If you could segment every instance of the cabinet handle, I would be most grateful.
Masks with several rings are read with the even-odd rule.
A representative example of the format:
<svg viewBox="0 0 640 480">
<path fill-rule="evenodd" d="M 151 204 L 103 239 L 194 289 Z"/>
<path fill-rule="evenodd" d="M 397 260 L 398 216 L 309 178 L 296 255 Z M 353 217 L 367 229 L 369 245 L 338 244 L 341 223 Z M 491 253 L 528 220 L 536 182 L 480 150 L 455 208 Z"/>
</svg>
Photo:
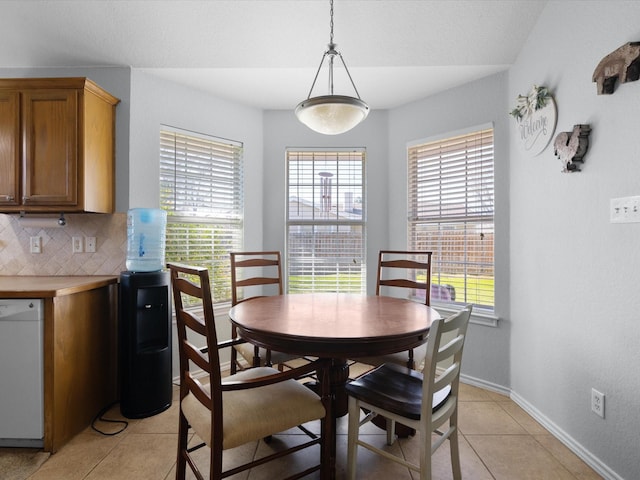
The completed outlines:
<svg viewBox="0 0 640 480">
<path fill-rule="evenodd" d="M 7 201 L 12 201 L 14 200 L 14 196 L 10 195 L 3 195 L 3 196 L 6 202 Z"/>
<path fill-rule="evenodd" d="M 30 201 L 30 197 L 26 196 L 23 196 L 22 200 L 24 204 L 25 203 L 26 203 Z"/>
</svg>

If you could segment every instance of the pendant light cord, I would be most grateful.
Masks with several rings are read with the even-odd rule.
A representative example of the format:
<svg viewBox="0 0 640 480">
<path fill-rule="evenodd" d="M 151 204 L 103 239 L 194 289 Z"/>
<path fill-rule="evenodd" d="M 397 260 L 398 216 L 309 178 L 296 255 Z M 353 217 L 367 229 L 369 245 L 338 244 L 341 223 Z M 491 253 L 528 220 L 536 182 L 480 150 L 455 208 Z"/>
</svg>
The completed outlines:
<svg viewBox="0 0 640 480">
<path fill-rule="evenodd" d="M 333 0 L 330 0 L 330 40 L 329 44 L 334 46 L 334 40 L 333 42 L 334 36 L 334 22 L 333 17 L 334 15 Z"/>
</svg>

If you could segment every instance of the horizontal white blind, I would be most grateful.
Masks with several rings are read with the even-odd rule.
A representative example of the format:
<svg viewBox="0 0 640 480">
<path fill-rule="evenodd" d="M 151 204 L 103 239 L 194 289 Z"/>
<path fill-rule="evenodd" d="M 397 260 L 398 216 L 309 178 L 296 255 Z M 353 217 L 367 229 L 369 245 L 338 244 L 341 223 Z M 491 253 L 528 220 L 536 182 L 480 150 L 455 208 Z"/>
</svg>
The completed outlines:
<svg viewBox="0 0 640 480">
<path fill-rule="evenodd" d="M 189 132 L 163 129 L 160 134 L 160 207 L 167 211 L 167 233 L 166 260 L 209 267 L 214 303 L 226 302 L 231 300 L 229 251 L 242 250 L 243 238 L 243 200 L 242 147 L 241 143 Z"/>
<path fill-rule="evenodd" d="M 494 310 L 494 162 L 493 129 L 486 129 L 437 141 L 411 146 L 408 150 L 409 173 L 408 178 L 409 205 L 408 220 L 409 248 L 413 250 L 429 250 L 433 252 L 432 284 L 444 286 L 452 298 L 443 300 L 458 303 L 472 303 L 478 307 Z"/>
<path fill-rule="evenodd" d="M 365 152 L 361 149 L 346 151 L 287 151 L 288 177 L 287 241 L 287 285 L 289 293 L 314 292 L 343 292 L 364 293 L 366 289 L 365 242 Z"/>
</svg>

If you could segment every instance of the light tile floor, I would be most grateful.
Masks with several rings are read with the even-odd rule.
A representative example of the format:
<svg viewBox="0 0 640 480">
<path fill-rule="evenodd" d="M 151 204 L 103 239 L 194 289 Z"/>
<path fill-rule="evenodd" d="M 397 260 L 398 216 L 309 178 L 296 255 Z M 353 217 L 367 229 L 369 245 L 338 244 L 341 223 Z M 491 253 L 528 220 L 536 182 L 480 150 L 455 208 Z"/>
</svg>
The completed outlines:
<svg viewBox="0 0 640 480">
<path fill-rule="evenodd" d="M 589 480 L 602 478 L 507 397 L 462 383 L 459 407 L 460 445 L 463 480 Z M 178 405 L 175 400 L 168 410 L 158 415 L 138 420 L 129 420 L 129 427 L 115 436 L 105 436 L 89 428 L 75 437 L 57 453 L 51 456 L 29 480 L 167 480 L 175 479 L 175 460 L 177 444 L 177 419 Z M 405 468 L 376 456 L 361 447 L 358 456 L 358 478 L 369 480 L 410 480 L 418 477 Z M 229 478 L 248 480 L 277 480 L 306 462 L 305 455 L 313 455 L 315 462 L 318 452 L 311 448 L 308 453 L 299 452 L 295 458 L 271 463 Z M 346 478 L 346 439 L 347 423 L 345 417 L 338 420 L 337 456 L 337 480 Z M 266 445 L 263 441 L 251 444 L 225 452 L 225 462 L 233 463 L 239 459 L 258 455 L 278 444 Z M 448 480 L 452 478 L 447 442 L 434 455 L 434 479 Z M 416 437 L 398 440 L 390 449 L 399 452 L 409 460 L 417 458 L 420 438 Z M 383 447 L 386 440 L 386 434 L 372 425 L 367 425 L 369 438 Z M 301 437 L 298 429 L 273 438 L 275 442 L 289 442 Z M 115 424 L 99 423 L 98 427 L 105 431 L 115 431 L 119 426 Z M 119 407 L 115 406 L 105 417 L 120 418 Z M 206 459 L 206 448 L 198 452 Z M 178 396 L 175 387 L 174 400 Z"/>
</svg>

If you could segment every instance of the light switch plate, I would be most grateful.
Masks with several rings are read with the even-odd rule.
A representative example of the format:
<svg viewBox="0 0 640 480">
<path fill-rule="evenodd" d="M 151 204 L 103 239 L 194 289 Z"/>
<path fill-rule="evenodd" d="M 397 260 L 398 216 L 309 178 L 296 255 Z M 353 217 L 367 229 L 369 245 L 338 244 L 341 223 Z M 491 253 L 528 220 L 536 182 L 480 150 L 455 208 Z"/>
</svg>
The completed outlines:
<svg viewBox="0 0 640 480">
<path fill-rule="evenodd" d="M 640 196 L 632 196 L 628 197 L 616 198 L 610 200 L 610 223 L 631 223 L 640 222 Z"/>
<path fill-rule="evenodd" d="M 83 251 L 83 241 L 82 237 L 78 236 L 74 236 L 73 238 L 72 236 L 72 252 L 75 253 L 82 253 Z"/>
<path fill-rule="evenodd" d="M 42 248 L 41 237 L 39 236 L 32 236 L 34 237 L 30 237 L 30 253 L 35 254 L 39 254 L 42 252 Z"/>
</svg>

